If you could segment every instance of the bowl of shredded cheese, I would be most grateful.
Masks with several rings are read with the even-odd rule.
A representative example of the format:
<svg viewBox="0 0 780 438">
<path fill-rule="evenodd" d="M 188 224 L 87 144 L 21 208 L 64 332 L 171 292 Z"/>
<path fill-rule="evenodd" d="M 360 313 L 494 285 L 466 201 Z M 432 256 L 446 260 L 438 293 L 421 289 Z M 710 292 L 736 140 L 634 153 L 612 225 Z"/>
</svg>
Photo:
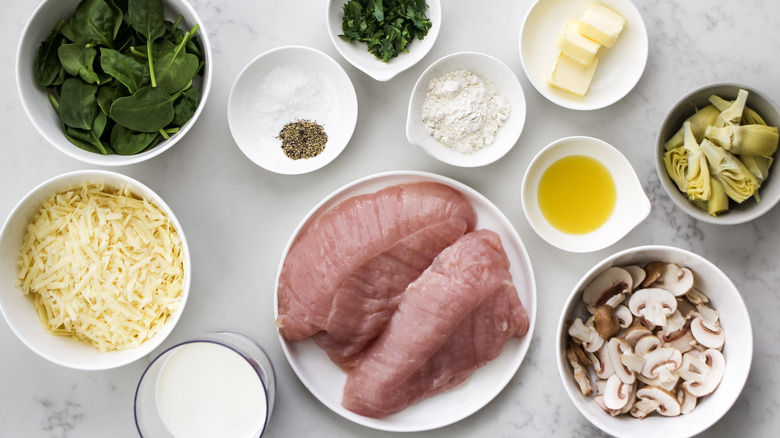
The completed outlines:
<svg viewBox="0 0 780 438">
<path fill-rule="evenodd" d="M 130 363 L 148 354 L 161 343 L 172 330 L 183 311 L 190 285 L 190 259 L 188 246 L 179 223 L 171 210 L 153 190 L 131 178 L 111 171 L 83 170 L 63 174 L 43 182 L 26 195 L 11 212 L 0 232 L 0 308 L 10 327 L 23 343 L 43 358 L 69 368 L 88 370 L 110 369 Z"/>
</svg>

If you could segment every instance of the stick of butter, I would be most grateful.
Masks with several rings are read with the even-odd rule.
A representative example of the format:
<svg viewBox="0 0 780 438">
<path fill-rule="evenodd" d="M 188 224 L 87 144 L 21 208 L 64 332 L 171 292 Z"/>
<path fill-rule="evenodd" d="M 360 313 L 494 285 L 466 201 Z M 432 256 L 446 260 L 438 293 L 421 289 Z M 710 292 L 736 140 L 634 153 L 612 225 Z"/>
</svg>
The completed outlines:
<svg viewBox="0 0 780 438">
<path fill-rule="evenodd" d="M 580 21 L 575 18 L 569 18 L 557 38 L 556 45 L 562 52 L 584 64 L 590 64 L 594 59 L 601 45 L 597 42 L 582 35 L 578 30 Z"/>
<path fill-rule="evenodd" d="M 601 44 L 606 47 L 612 47 L 626 23 L 625 17 L 600 3 L 594 2 L 589 4 L 582 16 L 578 28 L 578 32 L 584 36 Z"/>
<path fill-rule="evenodd" d="M 590 64 L 584 64 L 561 52 L 560 52 L 554 64 L 549 77 L 547 81 L 549 85 L 556 87 L 575 94 L 582 97 L 587 93 L 598 63 L 598 58 L 594 58 Z"/>
</svg>

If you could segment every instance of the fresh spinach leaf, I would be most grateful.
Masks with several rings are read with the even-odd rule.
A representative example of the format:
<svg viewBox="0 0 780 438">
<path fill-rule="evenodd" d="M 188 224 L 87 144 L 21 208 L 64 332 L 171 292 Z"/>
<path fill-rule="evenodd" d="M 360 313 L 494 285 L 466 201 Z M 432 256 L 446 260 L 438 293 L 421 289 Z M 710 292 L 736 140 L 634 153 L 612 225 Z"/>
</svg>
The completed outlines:
<svg viewBox="0 0 780 438">
<path fill-rule="evenodd" d="M 62 29 L 62 34 L 71 41 L 83 45 L 96 45 L 108 47 L 113 47 L 113 43 L 115 36 L 115 29 L 118 29 L 117 24 L 117 19 L 112 8 L 103 0 L 82 0 L 77 7 L 74 14 L 64 25 Z M 120 23 L 122 18 L 118 17 Z"/>
<path fill-rule="evenodd" d="M 199 70 L 200 64 L 197 56 L 186 52 L 186 44 L 197 29 L 197 25 L 192 31 L 187 33 L 182 41 L 178 45 L 172 46 L 168 40 L 161 50 L 154 50 L 157 58 L 156 68 L 158 77 L 158 81 L 157 85 L 169 94 L 173 94 L 189 86 L 192 80 Z"/>
<path fill-rule="evenodd" d="M 101 48 L 100 65 L 104 72 L 121 82 L 128 89 L 131 94 L 150 83 L 150 75 L 148 65 L 131 56 L 123 54 L 113 49 Z"/>
<path fill-rule="evenodd" d="M 158 132 L 150 133 L 144 133 L 131 130 L 117 123 L 112 129 L 110 136 L 111 148 L 119 155 L 133 155 L 141 152 L 148 148 L 155 140 L 158 136 Z"/>
<path fill-rule="evenodd" d="M 175 115 L 172 123 L 178 126 L 182 126 L 190 120 L 195 113 L 198 106 L 200 95 L 199 91 L 195 87 L 190 87 L 183 92 L 179 98 L 174 104 L 174 109 Z"/>
<path fill-rule="evenodd" d="M 154 69 L 154 59 L 151 52 L 153 42 L 164 35 L 166 30 L 165 26 L 164 11 L 162 0 L 128 0 L 128 9 L 127 18 L 128 22 L 138 33 L 146 38 L 147 54 L 151 82 L 152 86 L 156 86 L 156 77 Z"/>
<path fill-rule="evenodd" d="M 92 129 L 93 124 L 100 111 L 96 99 L 97 85 L 88 84 L 77 78 L 67 78 L 63 83 L 60 93 L 59 110 L 61 121 L 67 126 L 87 130 Z"/>
<path fill-rule="evenodd" d="M 172 96 L 157 87 L 147 86 L 138 90 L 135 94 L 115 100 L 111 106 L 110 115 L 118 124 L 130 129 L 141 132 L 156 132 L 166 127 L 173 119 L 175 114 L 173 103 L 179 95 Z"/>
<path fill-rule="evenodd" d="M 108 153 L 100 138 L 104 131 L 108 120 L 106 115 L 100 112 L 95 119 L 90 129 L 82 129 L 66 126 L 65 132 L 67 137 L 70 142 L 79 147 L 88 151 L 100 153 L 104 155 Z"/>
<path fill-rule="evenodd" d="M 60 21 L 47 39 L 42 42 L 39 47 L 34 67 L 36 80 L 40 86 L 47 87 L 53 85 L 58 85 L 57 79 L 63 77 L 63 68 L 58 56 L 58 48 L 62 43 L 64 39 L 60 32 L 65 23 L 64 19 Z"/>
<path fill-rule="evenodd" d="M 91 46 L 86 46 L 74 43 L 60 45 L 58 52 L 58 56 L 62 66 L 69 75 L 77 76 L 89 84 L 95 84 L 101 81 L 94 69 L 94 62 L 97 55 L 97 50 Z"/>
</svg>

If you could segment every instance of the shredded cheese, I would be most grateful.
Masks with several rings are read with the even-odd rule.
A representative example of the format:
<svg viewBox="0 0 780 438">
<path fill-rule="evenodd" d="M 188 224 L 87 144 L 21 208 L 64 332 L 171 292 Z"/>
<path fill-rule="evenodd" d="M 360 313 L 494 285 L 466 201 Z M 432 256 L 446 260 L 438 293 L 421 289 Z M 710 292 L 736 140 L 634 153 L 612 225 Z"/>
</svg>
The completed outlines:
<svg viewBox="0 0 780 438">
<path fill-rule="evenodd" d="M 118 350 L 137 346 L 158 333 L 179 305 L 184 281 L 184 264 L 181 239 L 166 215 L 148 201 L 134 197 L 129 190 L 110 192 L 101 184 L 85 183 L 80 186 L 52 196 L 44 202 L 27 228 L 18 260 L 18 284 L 25 294 L 31 295 L 41 322 L 48 331 L 56 335 L 71 336 L 90 343 L 101 351 Z"/>
</svg>

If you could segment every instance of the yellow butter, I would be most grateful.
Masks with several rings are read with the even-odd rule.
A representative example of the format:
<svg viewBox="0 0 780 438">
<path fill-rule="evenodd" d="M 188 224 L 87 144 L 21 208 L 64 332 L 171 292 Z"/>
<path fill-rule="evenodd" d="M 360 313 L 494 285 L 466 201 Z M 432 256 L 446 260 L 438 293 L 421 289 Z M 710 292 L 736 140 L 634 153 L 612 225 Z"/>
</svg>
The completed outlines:
<svg viewBox="0 0 780 438">
<path fill-rule="evenodd" d="M 597 42 L 586 37 L 579 33 L 578 29 L 580 22 L 577 18 L 569 18 L 557 38 L 556 45 L 562 52 L 584 64 L 590 64 L 594 59 L 601 45 Z"/>
<path fill-rule="evenodd" d="M 578 27 L 578 32 L 584 36 L 601 44 L 606 47 L 612 47 L 625 26 L 626 22 L 625 18 L 620 14 L 598 2 L 594 2 L 588 5 L 580 20 Z"/>
<path fill-rule="evenodd" d="M 548 84 L 580 96 L 584 96 L 588 91 L 598 63 L 598 58 L 594 58 L 590 64 L 584 64 L 561 52 L 556 59 L 551 72 L 548 78 Z"/>
</svg>

